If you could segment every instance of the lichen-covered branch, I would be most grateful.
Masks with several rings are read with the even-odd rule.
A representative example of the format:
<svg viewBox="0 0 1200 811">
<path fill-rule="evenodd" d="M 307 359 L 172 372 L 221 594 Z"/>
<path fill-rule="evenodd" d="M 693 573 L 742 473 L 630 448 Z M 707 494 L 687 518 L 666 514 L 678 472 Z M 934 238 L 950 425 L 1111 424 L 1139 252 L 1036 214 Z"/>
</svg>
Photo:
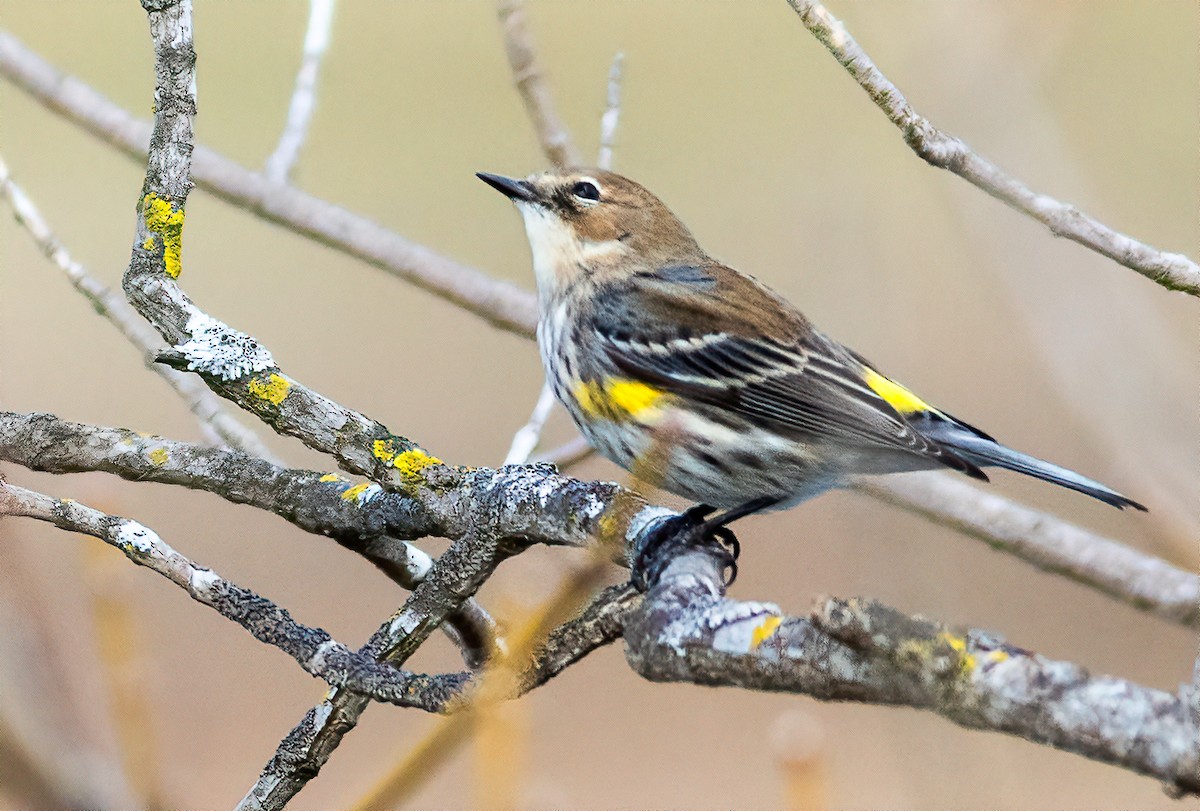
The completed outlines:
<svg viewBox="0 0 1200 811">
<path fill-rule="evenodd" d="M 11 206 L 17 219 L 49 260 L 64 272 L 75 289 L 88 299 L 95 311 L 110 322 L 142 355 L 148 367 L 163 378 L 185 403 L 204 429 L 225 445 L 267 459 L 273 459 L 273 455 L 256 435 L 231 416 L 220 400 L 192 375 L 187 375 L 153 362 L 162 345 L 154 330 L 142 320 L 125 299 L 101 283 L 73 258 L 55 235 L 33 202 L 12 179 L 5 163 L 0 156 L 0 194 Z"/>
<path fill-rule="evenodd" d="M 380 701 L 435 711 L 460 689 L 467 676 L 463 673 L 454 678 L 408 673 L 378 662 L 370 653 L 356 653 L 331 638 L 327 632 L 297 623 L 284 609 L 253 592 L 229 582 L 210 569 L 196 564 L 175 550 L 150 529 L 136 521 L 103 513 L 72 500 L 57 499 L 0 481 L 0 515 L 27 517 L 48 522 L 62 529 L 95 537 L 123 552 L 132 562 L 150 569 L 187 591 L 194 600 L 211 608 L 249 631 L 255 638 L 288 654 L 307 672 L 335 686 L 342 686 Z"/>
<path fill-rule="evenodd" d="M 1169 289 L 1200 297 L 1200 266 L 1182 254 L 1163 252 L 1112 229 L 1073 206 L 1034 191 L 971 150 L 963 141 L 939 129 L 915 110 L 896 86 L 889 81 L 845 28 L 818 0 L 787 0 L 804 25 L 831 53 L 899 130 L 914 152 L 933 166 L 951 171 L 997 199 L 1043 224 L 1055 235 L 1070 239 L 1131 269 Z"/>
<path fill-rule="evenodd" d="M 1008 733 L 1158 778 L 1179 793 L 1200 794 L 1200 726 L 1184 698 L 1112 677 L 1094 676 L 1075 664 L 1050 659 L 1004 642 L 999 636 L 979 630 L 958 631 L 924 619 L 909 617 L 871 600 L 820 600 L 811 617 L 788 617 L 772 604 L 731 601 L 723 596 L 722 559 L 697 550 L 675 558 L 625 626 L 626 655 L 632 667 L 646 678 L 807 694 L 815 698 L 907 706 L 930 710 L 962 726 Z"/>
</svg>

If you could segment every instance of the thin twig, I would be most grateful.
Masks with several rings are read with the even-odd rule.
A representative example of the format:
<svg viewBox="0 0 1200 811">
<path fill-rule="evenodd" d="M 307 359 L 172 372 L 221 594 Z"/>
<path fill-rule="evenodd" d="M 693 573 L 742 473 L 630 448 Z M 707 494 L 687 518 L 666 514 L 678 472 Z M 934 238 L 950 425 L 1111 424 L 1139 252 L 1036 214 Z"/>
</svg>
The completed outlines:
<svg viewBox="0 0 1200 811">
<path fill-rule="evenodd" d="M 286 184 L 307 136 L 316 100 L 316 88 L 322 62 L 330 40 L 336 0 L 310 0 L 310 11 L 304 40 L 302 62 L 296 76 L 295 84 L 289 107 L 286 123 L 276 148 L 266 161 L 264 173 L 269 180 L 275 183 Z"/>
<path fill-rule="evenodd" d="M 932 165 L 952 172 L 1015 209 L 1045 225 L 1053 234 L 1071 239 L 1135 271 L 1169 289 L 1200 297 L 1200 266 L 1182 254 L 1163 252 L 1108 227 L 1073 206 L 1034 191 L 974 152 L 961 140 L 939 129 L 914 110 L 900 90 L 886 78 L 846 29 L 818 0 L 787 0 L 804 25 L 825 46 L 901 132 L 906 143 L 923 159 Z"/>
<path fill-rule="evenodd" d="M 536 307 L 533 294 L 412 242 L 369 219 L 291 187 L 278 185 L 210 149 L 196 145 L 192 151 L 191 179 L 200 188 L 237 207 L 363 261 L 446 300 L 498 327 L 526 337 L 533 337 L 536 321 Z M 36 100 L 137 161 L 146 162 L 151 127 L 76 78 L 64 75 L 11 35 L 0 30 L 0 74 Z"/>
<path fill-rule="evenodd" d="M 552 387 L 549 382 L 543 382 L 537 402 L 526 424 L 515 432 L 503 465 L 513 465 L 526 463 L 539 442 L 542 429 L 556 401 Z"/>
<path fill-rule="evenodd" d="M 523 0 L 500 0 L 498 11 L 506 52 L 514 80 L 545 156 L 555 167 L 563 168 L 581 165 L 581 157 L 558 113 L 537 62 L 533 41 L 526 22 Z"/>
<path fill-rule="evenodd" d="M 613 147 L 619 121 L 621 84 L 624 55 L 619 51 L 613 59 L 608 76 L 607 93 L 607 105 L 601 120 L 599 151 L 597 163 L 598 168 L 611 170 L 613 159 Z"/>
<path fill-rule="evenodd" d="M 192 375 L 187 375 L 153 362 L 163 345 L 156 333 L 123 298 L 91 276 L 83 266 L 74 260 L 50 228 L 33 202 L 12 179 L 7 166 L 0 155 L 0 194 L 11 206 L 17 219 L 47 258 L 65 273 L 74 288 L 88 299 L 95 311 L 106 319 L 142 354 L 147 366 L 166 381 L 179 396 L 203 427 L 210 429 L 225 445 L 274 462 L 275 457 L 258 436 L 230 415 L 221 400 Z"/>
</svg>

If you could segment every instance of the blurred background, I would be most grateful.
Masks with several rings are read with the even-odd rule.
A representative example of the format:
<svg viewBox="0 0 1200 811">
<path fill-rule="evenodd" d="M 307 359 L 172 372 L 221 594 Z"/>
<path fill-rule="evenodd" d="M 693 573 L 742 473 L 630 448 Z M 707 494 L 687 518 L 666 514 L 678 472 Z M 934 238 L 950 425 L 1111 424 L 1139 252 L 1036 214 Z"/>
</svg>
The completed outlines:
<svg viewBox="0 0 1200 811">
<path fill-rule="evenodd" d="M 1014 446 L 1092 475 L 1150 506 L 1149 515 L 1123 513 L 1069 492 L 1001 472 L 995 490 L 1190 569 L 1197 566 L 1196 482 L 1200 478 L 1196 304 L 1047 230 L 919 158 L 783 2 L 532 2 L 526 12 L 559 107 L 584 154 L 595 155 L 609 63 L 622 50 L 626 68 L 614 166 L 665 198 L 712 254 L 757 276 L 801 306 L 817 324 L 932 401 Z M 619 645 L 602 650 L 503 712 L 507 793 L 527 807 L 771 808 L 800 802 L 842 807 L 1183 808 L 1150 780 L 1005 736 L 963 730 L 927 713 L 642 681 L 627 668 Z M 1075 204 L 1112 227 L 1164 249 L 1198 255 L 1198 13 L 1194 2 L 831 2 L 830 7 L 918 110 L 1034 189 Z M 282 737 L 325 690 L 287 658 L 97 542 L 27 521 L 0 522 L 0 734 L 48 743 L 77 737 L 81 751 L 138 753 L 135 770 L 166 806 L 230 807 L 243 795 Z M 498 465 L 537 397 L 542 373 L 534 346 L 378 271 L 197 192 L 189 199 L 182 285 L 203 309 L 262 340 L 289 374 L 458 464 Z M 340 3 L 309 140 L 293 177 L 295 184 L 483 271 L 532 288 L 527 247 L 517 214 L 472 173 L 526 174 L 546 166 L 512 84 L 492 3 Z M 739 525 L 744 551 L 734 597 L 770 600 L 801 614 L 818 594 L 868 595 L 909 612 L 1001 632 L 1018 645 L 1171 692 L 1191 675 L 1196 635 L 857 494 L 838 493 Z M 355 646 L 405 598 L 365 561 L 278 519 L 209 495 L 93 474 L 56 478 L 6 466 L 11 482 L 141 520 L 186 554 Z M 198 441 L 195 421 L 130 346 L 78 296 L 5 211 L 0 220 L 0 405 Z M 0 153 L 74 256 L 108 284 L 120 286 L 144 170 L 0 81 Z M 308 4 L 197 3 L 198 142 L 256 169 L 273 149 L 287 112 Z M 0 23 L 47 59 L 138 115 L 149 116 L 154 75 L 145 15 L 137 3 L 0 2 Z M 415 712 L 374 706 L 293 808 L 347 807 L 440 721 Z M 505 566 L 480 597 L 497 615 L 536 604 L 578 557 L 538 548 Z M 493 774 L 469 746 L 420 790 L 416 807 L 470 807 L 501 796 Z M 115 705 L 97 621 L 113 610 L 128 618 L 114 661 L 137 706 Z M 438 637 L 412 663 L 428 670 L 458 668 L 457 653 Z M 327 469 L 329 462 L 280 437 L 270 445 L 293 465 Z M 27 786 L 0 784 L 0 807 L 38 805 Z M 617 468 L 594 458 L 572 472 L 583 477 L 621 478 Z M 547 426 L 546 447 L 575 435 L 561 410 Z M 114 712 L 139 734 L 130 748 L 112 728 Z"/>
</svg>

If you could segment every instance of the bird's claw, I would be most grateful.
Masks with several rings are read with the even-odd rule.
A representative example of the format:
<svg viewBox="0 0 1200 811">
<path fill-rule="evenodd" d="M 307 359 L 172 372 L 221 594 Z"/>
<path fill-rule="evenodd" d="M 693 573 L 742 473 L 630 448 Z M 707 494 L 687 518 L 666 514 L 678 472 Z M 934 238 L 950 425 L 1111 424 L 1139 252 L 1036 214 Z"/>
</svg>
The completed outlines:
<svg viewBox="0 0 1200 811">
<path fill-rule="evenodd" d="M 723 584 L 727 587 L 736 580 L 738 570 L 737 561 L 740 551 L 740 544 L 732 530 L 720 522 L 720 518 L 707 520 L 716 508 L 701 504 L 691 508 L 680 515 L 661 521 L 642 536 L 633 551 L 631 580 L 637 589 L 644 592 L 656 584 L 675 555 L 690 548 L 703 547 L 722 558 L 723 568 L 730 571 Z"/>
</svg>

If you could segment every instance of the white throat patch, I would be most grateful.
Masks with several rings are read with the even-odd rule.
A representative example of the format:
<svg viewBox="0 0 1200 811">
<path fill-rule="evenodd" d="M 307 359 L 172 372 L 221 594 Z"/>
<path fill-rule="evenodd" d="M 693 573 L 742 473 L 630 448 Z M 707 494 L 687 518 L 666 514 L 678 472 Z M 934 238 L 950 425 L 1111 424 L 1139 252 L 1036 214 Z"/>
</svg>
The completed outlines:
<svg viewBox="0 0 1200 811">
<path fill-rule="evenodd" d="M 547 293 L 564 284 L 585 268 L 589 268 L 596 262 L 623 250 L 623 244 L 617 240 L 595 241 L 579 239 L 572 227 L 555 214 L 540 206 L 518 201 L 517 205 L 522 215 L 532 255 L 534 270 L 539 290 Z"/>
</svg>

